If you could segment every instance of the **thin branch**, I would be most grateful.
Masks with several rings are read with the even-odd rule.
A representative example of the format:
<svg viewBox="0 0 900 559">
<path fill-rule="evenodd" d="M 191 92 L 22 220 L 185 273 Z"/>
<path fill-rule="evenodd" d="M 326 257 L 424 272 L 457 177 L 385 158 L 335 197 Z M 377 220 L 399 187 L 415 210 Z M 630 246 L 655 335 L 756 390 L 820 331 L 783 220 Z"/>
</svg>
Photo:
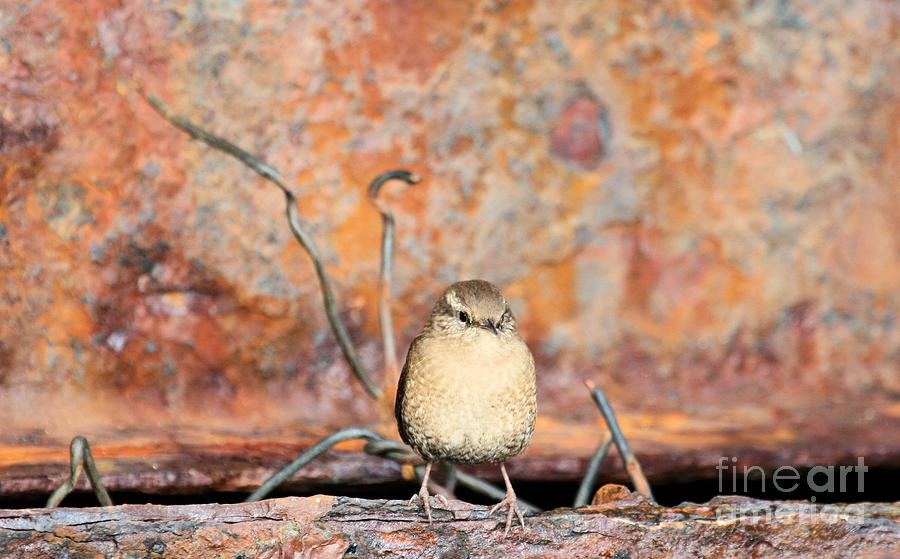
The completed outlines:
<svg viewBox="0 0 900 559">
<path fill-rule="evenodd" d="M 589 461 L 588 467 L 577 492 L 574 502 L 573 507 L 576 508 L 584 506 L 588 503 L 592 489 L 596 486 L 596 480 L 601 466 L 613 441 L 611 433 L 607 433 L 607 435 L 597 448 Z"/>
<path fill-rule="evenodd" d="M 95 495 L 102 506 L 113 506 L 113 503 L 101 480 L 88 443 L 85 437 L 79 435 L 73 438 L 70 444 L 70 477 L 52 493 L 45 506 L 49 508 L 57 507 L 60 503 L 74 488 L 81 474 L 82 469 L 85 470 Z"/>
<path fill-rule="evenodd" d="M 633 454 L 619 425 L 614 412 L 604 392 L 590 380 L 585 380 L 584 383 L 591 392 L 593 398 L 605 420 L 620 455 L 625 463 L 627 471 L 637 491 L 655 502 L 648 482 L 635 455 Z"/>
<path fill-rule="evenodd" d="M 312 239 L 302 226 L 295 195 L 286 185 L 277 170 L 249 153 L 226 140 L 210 133 L 171 111 L 165 104 L 152 94 L 141 92 L 145 99 L 162 116 L 171 123 L 194 138 L 201 140 L 210 146 L 234 157 L 266 179 L 278 186 L 286 196 L 286 212 L 291 231 L 297 240 L 310 256 L 319 280 L 327 317 L 345 358 L 350 365 L 355 375 L 371 396 L 377 399 L 381 396 L 381 392 L 360 360 L 337 309 L 330 278 L 325 269 L 317 249 Z"/>
<path fill-rule="evenodd" d="M 411 185 L 417 183 L 421 180 L 421 176 L 405 170 L 393 170 L 381 174 L 372 181 L 367 190 L 369 200 L 382 216 L 383 228 L 382 233 L 381 260 L 379 282 L 379 316 L 386 373 L 386 382 L 393 384 L 399 372 L 390 304 L 393 267 L 394 237 L 394 219 L 390 210 L 380 203 L 378 196 L 380 189 L 385 182 L 396 179 L 402 180 Z"/>
<path fill-rule="evenodd" d="M 290 463 L 268 479 L 256 490 L 243 501 L 248 502 L 261 500 L 273 490 L 291 477 L 304 466 L 339 442 L 361 438 L 371 441 L 377 441 L 384 440 L 381 436 L 368 429 L 360 428 L 344 428 L 324 438 L 308 449 Z"/>
</svg>

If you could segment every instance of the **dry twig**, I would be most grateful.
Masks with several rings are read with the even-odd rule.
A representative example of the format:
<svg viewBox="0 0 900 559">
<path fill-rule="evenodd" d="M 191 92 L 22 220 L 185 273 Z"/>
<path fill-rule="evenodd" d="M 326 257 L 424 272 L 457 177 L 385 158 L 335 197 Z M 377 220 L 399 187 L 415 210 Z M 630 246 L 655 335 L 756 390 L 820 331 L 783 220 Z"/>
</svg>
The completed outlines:
<svg viewBox="0 0 900 559">
<path fill-rule="evenodd" d="M 113 503 L 100 478 L 87 439 L 80 435 L 73 438 L 70 444 L 70 477 L 51 494 L 45 506 L 50 508 L 59 506 L 60 502 L 73 490 L 81 474 L 82 468 L 86 472 L 94 493 L 101 505 L 106 506 L 113 506 Z"/>
<path fill-rule="evenodd" d="M 210 146 L 231 155 L 280 188 L 285 195 L 287 217 L 292 233 L 311 258 L 319 280 L 326 312 L 330 324 L 345 357 L 357 378 L 363 385 L 371 396 L 377 399 L 381 396 L 381 391 L 371 378 L 370 374 L 361 361 L 350 339 L 345 326 L 338 312 L 330 277 L 325 269 L 318 251 L 312 239 L 302 226 L 297 206 L 297 201 L 292 191 L 288 188 L 277 170 L 249 153 L 226 140 L 208 132 L 173 112 L 154 95 L 141 93 L 147 101 L 168 121 L 194 138 L 201 140 Z"/>
<path fill-rule="evenodd" d="M 394 219 L 391 211 L 380 202 L 378 195 L 383 184 L 391 180 L 402 180 L 411 185 L 417 183 L 421 180 L 421 176 L 405 170 L 393 170 L 381 174 L 372 181 L 367 190 L 368 198 L 381 215 L 383 223 L 379 283 L 379 316 L 386 373 L 386 382 L 393 384 L 397 381 L 397 377 L 399 370 L 390 304 L 393 267 L 394 237 Z"/>
<path fill-rule="evenodd" d="M 615 443 L 620 455 L 625 463 L 627 471 L 637 491 L 641 493 L 650 499 L 654 500 L 649 483 L 643 473 L 640 464 L 630 448 L 619 425 L 614 412 L 604 392 L 590 380 L 584 380 L 585 384 L 590 391 L 608 426 L 612 439 Z"/>
<path fill-rule="evenodd" d="M 579 486 L 573 505 L 574 509 L 585 505 L 589 502 L 591 490 L 596 486 L 596 480 L 601 466 L 613 441 L 611 433 L 607 433 L 607 435 L 597 448 L 591 458 L 586 471 Z"/>
</svg>

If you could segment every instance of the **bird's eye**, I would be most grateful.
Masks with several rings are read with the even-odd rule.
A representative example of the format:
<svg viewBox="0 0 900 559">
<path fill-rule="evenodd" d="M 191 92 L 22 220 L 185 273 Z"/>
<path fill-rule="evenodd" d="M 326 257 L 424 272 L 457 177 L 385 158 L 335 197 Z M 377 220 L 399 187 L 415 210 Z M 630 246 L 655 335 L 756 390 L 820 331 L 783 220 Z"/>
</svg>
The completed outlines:
<svg viewBox="0 0 900 559">
<path fill-rule="evenodd" d="M 469 315 L 464 311 L 459 311 L 458 316 L 458 318 L 462 323 L 467 324 L 469 323 Z"/>
</svg>

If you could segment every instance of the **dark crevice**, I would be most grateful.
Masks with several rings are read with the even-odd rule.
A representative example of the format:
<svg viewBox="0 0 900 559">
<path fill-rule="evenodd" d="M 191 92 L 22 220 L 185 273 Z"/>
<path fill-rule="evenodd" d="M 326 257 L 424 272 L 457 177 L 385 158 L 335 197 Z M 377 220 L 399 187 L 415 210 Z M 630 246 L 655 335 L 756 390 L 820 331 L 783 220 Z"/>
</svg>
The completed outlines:
<svg viewBox="0 0 900 559">
<path fill-rule="evenodd" d="M 732 491 L 733 484 L 730 472 L 723 476 L 721 490 L 718 478 L 695 479 L 676 483 L 654 484 L 650 479 L 656 500 L 664 506 L 674 506 L 684 502 L 704 503 L 718 495 L 741 495 L 758 499 L 777 501 L 801 500 L 809 501 L 815 498 L 815 503 L 900 502 L 900 486 L 892 482 L 900 476 L 899 470 L 871 468 L 864 475 L 862 491 L 859 491 L 857 473 L 846 476 L 845 491 L 841 492 L 837 480 L 833 492 L 812 490 L 806 483 L 808 470 L 799 470 L 798 486 L 793 492 L 776 491 L 769 473 L 764 492 L 760 479 L 748 479 L 747 492 L 743 492 L 743 477 L 737 476 L 737 491 Z M 224 492 L 166 495 L 110 491 L 113 502 L 117 504 L 154 504 L 177 505 L 205 503 L 239 503 L 247 497 L 247 493 Z M 304 493 L 274 492 L 270 498 L 322 494 L 374 499 L 407 499 L 417 490 L 417 483 L 396 483 L 364 487 L 355 487 L 340 485 L 322 485 Z M 519 482 L 513 481 L 518 496 L 545 510 L 571 506 L 579 484 L 564 482 Z M 28 496 L 0 496 L 0 509 L 43 508 L 47 495 Z M 95 497 L 88 491 L 75 491 L 62 502 L 63 507 L 87 507 L 98 506 Z M 456 496 L 465 501 L 478 504 L 494 504 L 490 499 L 460 487 Z M 817 481 L 824 485 L 828 479 L 821 474 Z M 782 488 L 793 483 L 781 482 Z"/>
</svg>

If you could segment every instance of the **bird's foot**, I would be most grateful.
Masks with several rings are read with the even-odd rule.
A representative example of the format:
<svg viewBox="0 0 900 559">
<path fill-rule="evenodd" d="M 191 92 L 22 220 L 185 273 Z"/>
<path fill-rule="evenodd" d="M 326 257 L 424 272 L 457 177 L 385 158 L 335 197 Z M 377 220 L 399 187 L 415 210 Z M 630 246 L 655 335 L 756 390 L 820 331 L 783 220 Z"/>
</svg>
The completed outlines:
<svg viewBox="0 0 900 559">
<path fill-rule="evenodd" d="M 515 493 L 509 488 L 504 499 L 492 507 L 489 511 L 489 516 L 504 506 L 508 506 L 508 510 L 505 528 L 503 535 L 504 540 L 508 534 L 513 520 L 514 513 L 517 516 L 524 531 L 525 527 L 522 511 L 518 505 Z"/>
<path fill-rule="evenodd" d="M 432 497 L 445 508 L 449 509 L 449 502 L 443 495 L 439 494 L 431 496 L 427 489 L 427 487 L 423 485 L 419 492 L 413 495 L 408 501 L 408 505 L 411 506 L 418 500 L 422 501 L 426 514 L 428 522 L 432 523 L 431 507 L 430 500 Z"/>
</svg>

